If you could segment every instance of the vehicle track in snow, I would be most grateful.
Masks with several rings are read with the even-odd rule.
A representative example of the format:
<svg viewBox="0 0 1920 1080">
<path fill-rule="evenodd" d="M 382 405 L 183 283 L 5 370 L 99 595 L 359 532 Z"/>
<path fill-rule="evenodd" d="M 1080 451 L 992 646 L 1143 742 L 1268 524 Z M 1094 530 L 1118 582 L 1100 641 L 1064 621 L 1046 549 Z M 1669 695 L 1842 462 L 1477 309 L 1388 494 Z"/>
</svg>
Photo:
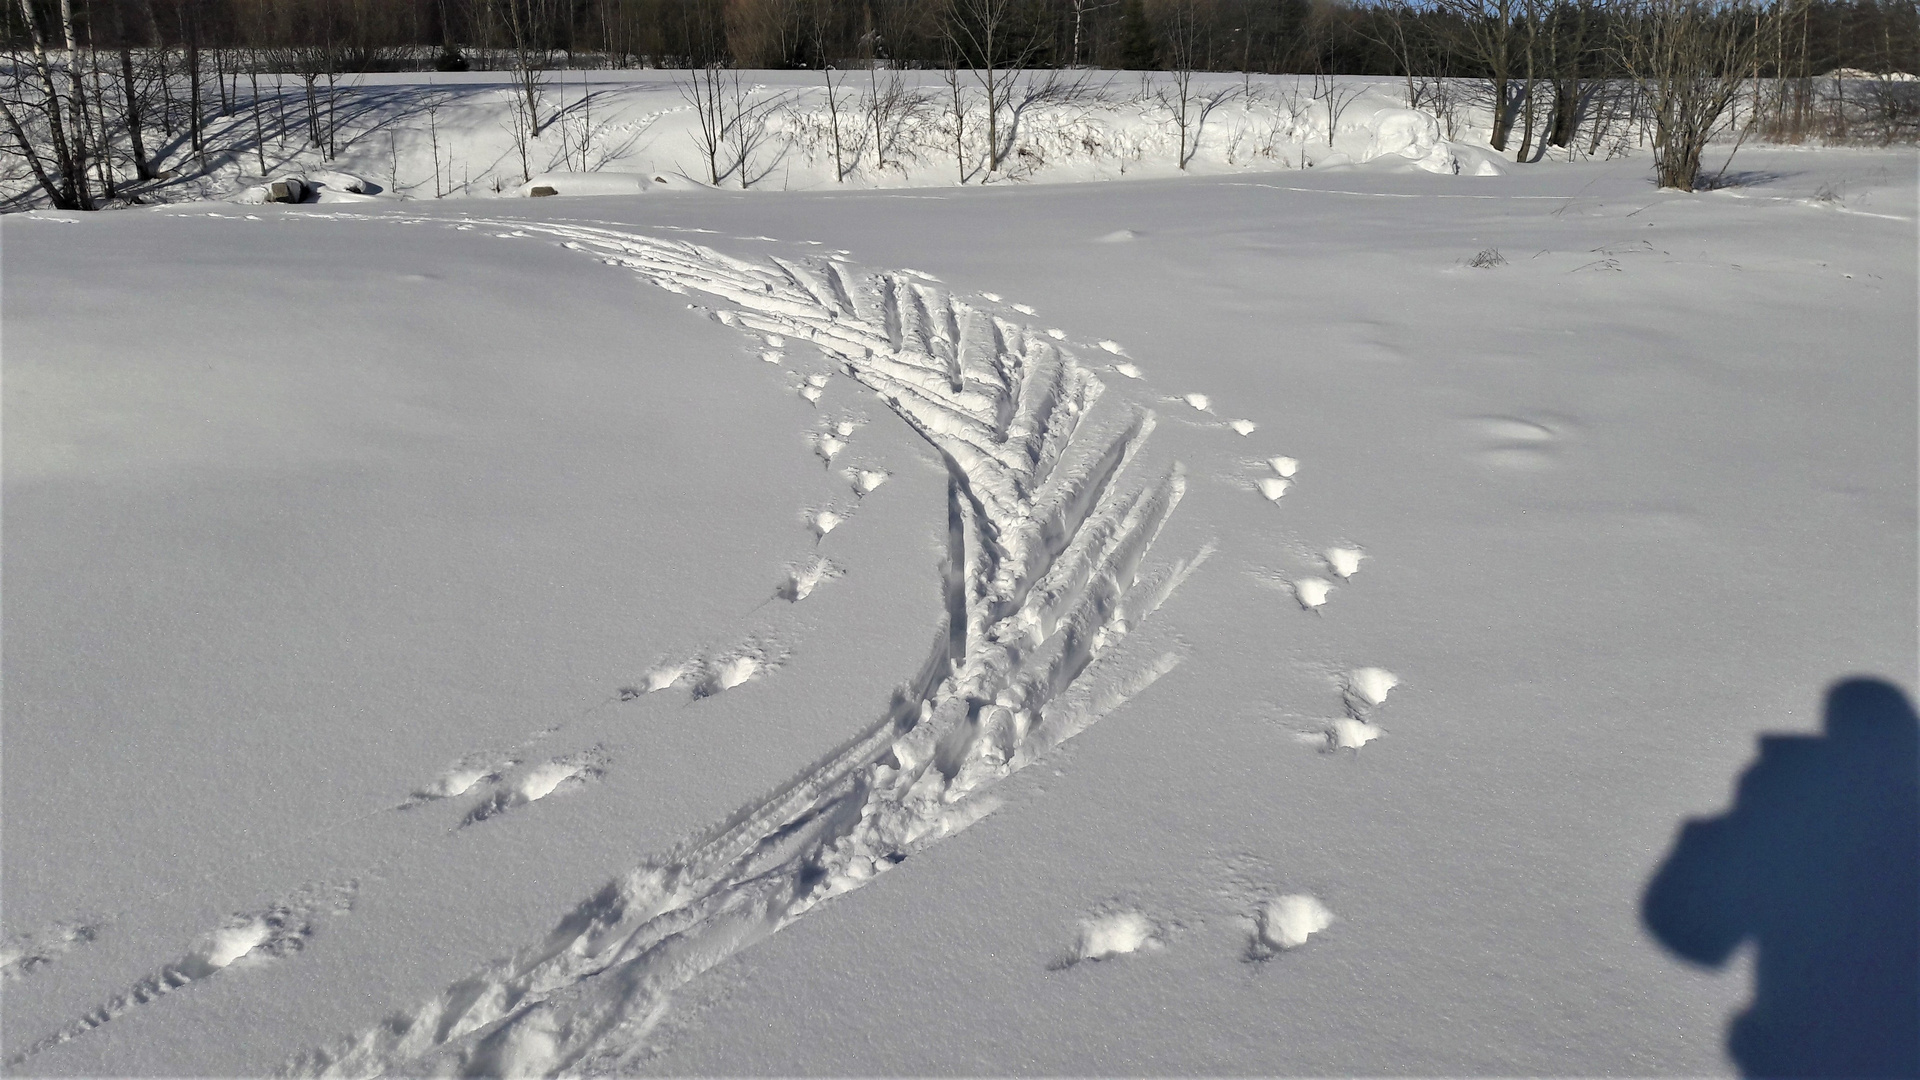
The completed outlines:
<svg viewBox="0 0 1920 1080">
<path fill-rule="evenodd" d="M 809 342 L 844 375 L 881 399 L 937 451 L 948 472 L 947 624 L 917 674 L 899 689 L 883 715 L 762 799 L 611 882 L 564 917 L 546 939 L 348 1037 L 289 1057 L 284 1075 L 547 1074 L 610 1070 L 640 1051 L 674 988 L 994 809 L 990 788 L 1172 670 L 1176 654 L 1115 649 L 1214 549 L 1146 566 L 1147 556 L 1187 487 L 1180 465 L 1151 465 L 1141 452 L 1159 420 L 1153 410 L 1109 392 L 1096 370 L 1144 379 L 1134 363 L 1083 363 L 1058 330 L 1037 328 L 955 296 L 923 271 L 858 273 L 836 253 L 827 258 L 744 260 L 693 244 L 584 223 L 384 218 L 520 238 L 547 238 L 702 302 L 687 306 L 755 337 L 761 360 L 780 365 L 791 342 Z M 599 780 L 611 762 L 600 746 L 545 760 L 527 753 L 567 725 L 563 720 L 510 750 L 470 754 L 392 811 L 457 797 L 475 800 L 456 830 Z M 678 687 L 697 701 L 777 670 L 784 647 L 752 639 L 656 667 L 609 702 Z M 1394 677 L 1362 668 L 1342 686 L 1347 715 L 1319 735 L 1330 748 L 1357 748 L 1381 733 L 1367 721 Z M 225 965 L 172 964 L 156 977 L 11 1059 L 13 1065 L 192 980 L 167 977 L 176 970 L 206 978 Z M 882 468 L 841 468 L 852 500 L 801 509 L 816 546 L 890 475 Z M 819 553 L 792 563 L 770 598 L 796 603 L 844 571 Z M 1251 436 L 1257 423 L 1214 418 L 1210 398 L 1196 393 L 1162 397 L 1177 423 Z M 858 423 L 831 417 L 807 442 L 832 473 Z M 1358 565 L 1359 550 L 1330 549 L 1328 567 L 1344 583 Z M 800 395 L 818 409 L 831 379 L 817 374 L 798 383 Z M 1297 462 L 1270 459 L 1284 486 Z M 221 932 L 215 953 L 247 936 Z M 1117 360 L 1126 355 L 1116 342 L 1099 342 Z"/>
<path fill-rule="evenodd" d="M 469 221 L 462 224 L 551 237 L 678 293 L 709 296 L 713 316 L 778 348 L 794 338 L 810 342 L 854 380 L 879 396 L 939 453 L 948 470 L 947 624 L 922 667 L 878 719 L 762 799 L 608 885 L 565 917 L 547 939 L 341 1041 L 294 1055 L 282 1070 L 291 1075 L 366 1075 L 425 1072 L 502 1075 L 598 1071 L 638 1051 L 673 988 L 991 811 L 987 790 L 1172 668 L 1171 653 L 1126 666 L 1101 663 L 1141 620 L 1158 608 L 1200 560 L 1175 560 L 1146 573 L 1142 565 L 1187 486 L 1178 464 L 1151 471 L 1139 458 L 1156 416 L 1114 394 L 1052 336 L 958 300 L 919 273 L 855 274 L 833 260 L 740 260 L 705 247 L 586 225 Z M 820 537 L 837 524 L 816 509 L 808 520 Z"/>
</svg>

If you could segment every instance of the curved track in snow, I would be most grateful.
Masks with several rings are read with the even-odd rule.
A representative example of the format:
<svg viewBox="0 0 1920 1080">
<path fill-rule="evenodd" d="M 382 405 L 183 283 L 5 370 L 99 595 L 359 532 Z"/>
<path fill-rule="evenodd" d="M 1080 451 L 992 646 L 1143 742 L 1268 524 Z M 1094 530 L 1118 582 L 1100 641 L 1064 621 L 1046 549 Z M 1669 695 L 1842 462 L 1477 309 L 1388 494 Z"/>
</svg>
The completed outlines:
<svg viewBox="0 0 1920 1080">
<path fill-rule="evenodd" d="M 1186 488 L 1179 465 L 1150 473 L 1139 453 L 1155 426 L 1153 413 L 1108 394 L 1094 373 L 1043 333 L 956 300 L 923 276 L 905 272 L 857 276 L 835 260 L 739 260 L 702 246 L 584 225 L 438 219 L 557 239 L 674 291 L 709 296 L 719 321 L 754 332 L 806 339 L 889 405 L 940 453 L 948 469 L 947 630 L 883 716 L 766 796 L 607 885 L 564 918 L 546 938 L 349 1037 L 290 1057 L 281 1072 L 301 1076 L 410 1074 L 539 1075 L 604 1071 L 639 1051 L 674 988 L 993 809 L 986 790 L 1150 683 L 1177 661 L 1170 655 L 1128 667 L 1102 660 L 1186 578 L 1199 557 L 1143 574 L 1143 562 Z"/>
</svg>

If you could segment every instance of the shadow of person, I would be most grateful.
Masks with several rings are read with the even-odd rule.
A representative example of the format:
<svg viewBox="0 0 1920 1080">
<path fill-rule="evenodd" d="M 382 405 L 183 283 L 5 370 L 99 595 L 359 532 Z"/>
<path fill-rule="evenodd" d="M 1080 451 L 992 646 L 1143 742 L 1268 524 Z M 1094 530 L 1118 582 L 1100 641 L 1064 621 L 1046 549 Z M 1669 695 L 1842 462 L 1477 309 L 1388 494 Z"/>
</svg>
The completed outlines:
<svg viewBox="0 0 1920 1080">
<path fill-rule="evenodd" d="M 1857 678 L 1834 684 L 1826 697 L 1825 736 L 1763 736 L 1758 759 L 1740 779 L 1735 805 L 1723 816 L 1687 822 L 1642 897 L 1642 921 L 1665 947 L 1692 963 L 1720 967 L 1745 939 L 1757 946 L 1756 985 L 1751 1006 L 1731 1023 L 1726 1043 L 1733 1060 L 1750 1076 L 1920 1076 L 1920 727 L 1913 706 L 1899 689 L 1880 680 Z"/>
</svg>

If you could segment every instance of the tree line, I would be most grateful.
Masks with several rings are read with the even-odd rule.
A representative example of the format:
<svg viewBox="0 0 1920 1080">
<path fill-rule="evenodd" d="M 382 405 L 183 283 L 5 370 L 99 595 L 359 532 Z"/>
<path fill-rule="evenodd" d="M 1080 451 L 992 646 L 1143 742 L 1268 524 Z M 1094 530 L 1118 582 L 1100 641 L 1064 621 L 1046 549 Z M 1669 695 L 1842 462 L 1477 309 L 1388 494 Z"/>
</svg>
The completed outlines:
<svg viewBox="0 0 1920 1080">
<path fill-rule="evenodd" d="M 1492 115 L 1490 144 L 1524 161 L 1548 147 L 1570 147 L 1597 98 L 1629 92 L 1655 129 L 1656 168 L 1664 185 L 1692 187 L 1701 147 L 1735 114 L 1744 115 L 1742 133 L 1785 140 L 1867 138 L 1882 142 L 1920 138 L 1920 85 L 1890 75 L 1920 70 L 1920 12 L 1913 0 L 862 0 L 0 0 L 0 31 L 8 56 L 0 71 L 0 148 L 58 207 L 93 208 L 125 186 L 109 156 L 130 159 L 135 183 L 157 179 L 149 139 L 176 140 L 200 154 L 209 111 L 225 113 L 247 83 L 258 128 L 261 77 L 271 77 L 277 125 L 302 124 L 310 144 L 331 158 L 339 80 L 356 72 L 417 69 L 509 71 L 526 96 L 526 117 L 537 137 L 540 72 L 567 67 L 677 67 L 707 73 L 740 68 L 914 68 L 982 72 L 989 100 L 1002 72 L 1088 67 L 1171 72 L 1179 81 L 1198 71 L 1392 76 L 1404 80 L 1409 106 L 1449 115 L 1464 92 Z M 279 90 L 282 76 L 299 80 L 293 121 Z"/>
<path fill-rule="evenodd" d="M 870 61 L 911 68 L 941 68 L 955 59 L 980 61 L 980 43 L 956 43 L 955 29 L 993 18 L 1000 48 L 1034 68 L 1093 67 L 1128 70 L 1170 70 L 1184 44 L 1197 71 L 1487 77 L 1490 60 L 1475 39 L 1481 23 L 1496 22 L 1551 49 L 1587 49 L 1618 31 L 1635 6 L 1615 0 L 918 0 L 8 0 L 0 6 L 0 36 L 14 52 L 30 47 L 36 23 L 57 49 L 70 22 L 75 44 L 102 49 L 324 50 L 338 72 L 511 67 L 531 51 L 553 66 L 805 69 Z M 1790 29 L 1764 61 L 1762 76 L 1804 77 L 1844 68 L 1879 73 L 1920 68 L 1915 0 L 1778 0 L 1760 6 Z M 1702 9 L 1732 11 L 1742 4 L 1706 3 Z"/>
</svg>

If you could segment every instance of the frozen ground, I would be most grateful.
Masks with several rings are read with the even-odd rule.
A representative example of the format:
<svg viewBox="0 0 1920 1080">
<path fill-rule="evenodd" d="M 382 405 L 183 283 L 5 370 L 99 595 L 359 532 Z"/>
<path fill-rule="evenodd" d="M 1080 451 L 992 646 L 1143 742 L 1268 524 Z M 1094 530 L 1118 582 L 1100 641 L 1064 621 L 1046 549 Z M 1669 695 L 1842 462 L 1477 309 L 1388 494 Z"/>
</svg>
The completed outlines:
<svg viewBox="0 0 1920 1080">
<path fill-rule="evenodd" d="M 1723 812 L 1763 733 L 1818 733 L 1828 685 L 1860 673 L 1915 690 L 1916 170 L 1912 153 L 1741 151 L 1745 186 L 1691 197 L 1650 190 L 1644 161 L 1558 165 L 1481 178 L 1365 167 L 1115 184 L 278 207 L 188 204 L 110 214 L 5 219 L 4 1048 L 9 1073 L 39 1075 L 232 1075 L 400 1072 L 919 1073 L 1728 1073 L 1725 1028 L 1753 991 L 1751 946 L 1718 971 L 1678 961 L 1640 924 L 1641 897 L 1686 819 Z"/>
</svg>

